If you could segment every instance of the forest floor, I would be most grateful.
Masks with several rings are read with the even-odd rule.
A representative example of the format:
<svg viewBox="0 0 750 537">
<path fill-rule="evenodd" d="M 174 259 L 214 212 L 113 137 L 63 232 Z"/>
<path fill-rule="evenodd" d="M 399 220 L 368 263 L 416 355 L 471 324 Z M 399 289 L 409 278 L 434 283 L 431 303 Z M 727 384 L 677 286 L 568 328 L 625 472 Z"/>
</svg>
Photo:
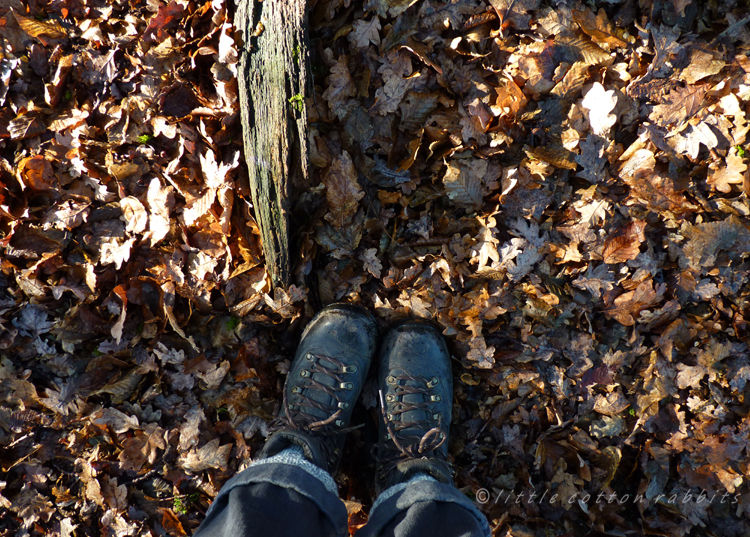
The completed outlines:
<svg viewBox="0 0 750 537">
<path fill-rule="evenodd" d="M 454 359 L 455 392 L 450 454 L 456 485 L 486 513 L 495 536 L 750 536 L 750 352 L 748 348 L 750 221 L 748 146 L 750 87 L 750 22 L 744 2 L 729 0 L 568 0 L 311 0 L 312 89 L 289 103 L 309 116 L 311 183 L 293 185 L 293 286 L 273 289 L 264 262 L 244 164 L 236 78 L 238 56 L 232 4 L 183 0 L 0 0 L 0 536 L 190 535 L 223 484 L 257 456 L 279 404 L 284 379 L 303 327 L 321 306 L 336 301 L 358 302 L 373 311 L 381 325 L 409 316 L 430 317 L 443 331 Z M 354 420 L 366 426 L 351 434 L 339 480 L 353 531 L 365 521 L 374 493 L 368 447 L 377 431 L 375 385 L 369 380 Z"/>
</svg>

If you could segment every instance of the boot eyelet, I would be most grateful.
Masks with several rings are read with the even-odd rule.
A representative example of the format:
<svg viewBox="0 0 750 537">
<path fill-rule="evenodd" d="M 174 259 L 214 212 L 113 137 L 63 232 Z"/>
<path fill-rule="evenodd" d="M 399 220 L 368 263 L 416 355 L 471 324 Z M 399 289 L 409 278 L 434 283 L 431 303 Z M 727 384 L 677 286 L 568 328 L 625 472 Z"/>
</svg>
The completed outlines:
<svg viewBox="0 0 750 537">
<path fill-rule="evenodd" d="M 385 400 L 388 402 L 395 402 L 396 400 L 396 396 L 392 394 L 387 394 Z"/>
<path fill-rule="evenodd" d="M 391 435 L 387 433 L 384 435 L 384 439 L 386 440 L 390 440 L 391 439 Z"/>
<path fill-rule="evenodd" d="M 301 393 L 302 390 L 301 389 L 299 386 L 293 386 L 291 390 L 291 391 L 293 394 L 297 394 Z"/>
<path fill-rule="evenodd" d="M 357 366 L 355 365 L 351 365 L 349 366 L 343 366 L 342 368 L 342 372 L 345 373 L 355 373 L 357 370 Z"/>
<path fill-rule="evenodd" d="M 433 420 L 440 421 L 442 417 L 443 416 L 439 413 L 435 413 L 437 414 L 433 414 Z"/>
<path fill-rule="evenodd" d="M 345 422 L 342 420 L 336 420 L 335 424 L 337 425 L 335 426 L 342 427 L 342 429 L 345 425 Z"/>
<path fill-rule="evenodd" d="M 310 371 L 303 369 L 300 372 L 300 376 L 305 378 L 310 377 Z"/>
<path fill-rule="evenodd" d="M 388 377 L 387 375 L 386 382 L 390 385 L 396 385 L 397 381 L 395 377 L 393 375 L 389 375 Z"/>
<path fill-rule="evenodd" d="M 343 382 L 339 384 L 339 389 L 353 390 L 353 383 L 349 382 Z"/>
<path fill-rule="evenodd" d="M 428 383 L 427 381 L 427 386 L 428 388 L 432 388 L 438 385 L 439 384 L 439 380 L 437 377 L 433 377 Z"/>
<path fill-rule="evenodd" d="M 442 398 L 441 397 L 440 395 L 434 395 L 430 396 L 430 401 L 436 402 L 440 402 Z"/>
<path fill-rule="evenodd" d="M 387 417 L 388 421 L 393 421 L 394 419 L 393 414 L 389 414 L 391 413 L 387 414 Z"/>
<path fill-rule="evenodd" d="M 348 409 L 349 407 L 349 403 L 343 402 L 339 402 L 337 406 L 341 409 Z"/>
<path fill-rule="evenodd" d="M 313 354 L 309 353 L 306 353 L 305 358 L 307 360 L 311 362 L 314 362 L 315 358 Z"/>
</svg>

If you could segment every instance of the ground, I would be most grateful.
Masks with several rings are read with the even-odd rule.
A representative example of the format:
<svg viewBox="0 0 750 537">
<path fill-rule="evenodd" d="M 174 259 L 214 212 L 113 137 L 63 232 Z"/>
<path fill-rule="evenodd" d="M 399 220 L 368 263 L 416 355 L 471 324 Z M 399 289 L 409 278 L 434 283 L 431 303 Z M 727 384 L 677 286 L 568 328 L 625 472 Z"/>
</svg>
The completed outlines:
<svg viewBox="0 0 750 537">
<path fill-rule="evenodd" d="M 746 113 L 750 99 L 750 20 L 743 2 L 728 0 L 568 0 L 311 0 L 309 66 L 314 86 L 288 103 L 308 115 L 311 183 L 292 185 L 293 285 L 273 288 L 266 269 L 248 185 L 237 92 L 238 34 L 233 26 L 234 6 L 223 1 L 0 0 L 0 413 L 0 535 L 183 535 L 193 533 L 223 483 L 257 456 L 279 405 L 284 378 L 303 327 L 321 306 L 338 300 L 359 303 L 373 311 L 382 327 L 407 315 L 433 319 L 447 339 L 454 361 L 455 395 L 450 455 L 457 486 L 478 503 L 498 536 L 649 535 L 750 535 L 750 450 L 748 316 L 750 216 Z M 374 499 L 368 446 L 377 428 L 375 385 L 367 383 L 339 481 L 356 530 Z"/>
</svg>

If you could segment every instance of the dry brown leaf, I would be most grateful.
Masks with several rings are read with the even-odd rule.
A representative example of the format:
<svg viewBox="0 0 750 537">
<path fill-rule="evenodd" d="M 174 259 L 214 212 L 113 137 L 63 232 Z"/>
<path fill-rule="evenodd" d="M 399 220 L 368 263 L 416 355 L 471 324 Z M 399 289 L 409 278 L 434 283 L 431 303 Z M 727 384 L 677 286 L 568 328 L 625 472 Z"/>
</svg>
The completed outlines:
<svg viewBox="0 0 750 537">
<path fill-rule="evenodd" d="M 212 468 L 221 469 L 225 469 L 229 459 L 229 455 L 232 448 L 232 444 L 228 444 L 220 446 L 220 440 L 217 438 L 210 441 L 198 450 L 194 449 L 186 454 L 180 456 L 178 460 L 178 466 L 188 472 L 195 473 L 207 470 Z"/>
<path fill-rule="evenodd" d="M 358 182 L 356 169 L 347 151 L 342 151 L 341 155 L 335 158 L 322 178 L 326 188 L 326 198 L 328 203 L 329 211 L 324 218 L 337 228 L 341 228 L 351 221 L 359 206 L 359 200 L 364 197 L 364 192 Z"/>
<path fill-rule="evenodd" d="M 684 246 L 680 255 L 689 266 L 697 269 L 713 265 L 719 252 L 724 251 L 732 258 L 743 258 L 750 255 L 750 232 L 736 216 L 730 216 L 723 221 L 709 222 L 687 227 L 684 232 L 688 240 Z"/>
<path fill-rule="evenodd" d="M 182 524 L 176 514 L 170 508 L 160 508 L 162 515 L 161 523 L 168 535 L 177 537 L 178 536 L 186 536 L 187 534 Z"/>
<path fill-rule="evenodd" d="M 119 455 L 120 467 L 122 471 L 131 470 L 137 472 L 147 463 L 150 465 L 156 461 L 159 451 L 168 448 L 164 437 L 166 432 L 154 423 L 149 423 L 141 430 L 136 432 L 135 436 L 129 437 L 122 442 L 123 450 Z"/>
<path fill-rule="evenodd" d="M 370 21 L 360 20 L 362 19 L 356 20 L 352 23 L 353 29 L 351 33 L 347 36 L 348 40 L 357 48 L 367 48 L 371 43 L 377 46 L 380 46 L 380 36 L 379 31 L 381 28 L 379 17 L 375 15 Z"/>
<path fill-rule="evenodd" d="M 709 174 L 707 183 L 714 189 L 724 193 L 730 193 L 732 190 L 732 185 L 741 185 L 744 183 L 748 168 L 744 158 L 738 155 L 736 147 L 732 147 L 728 154 L 724 166 L 720 166 L 714 162 L 709 167 Z"/>
<path fill-rule="evenodd" d="M 688 120 L 700 110 L 704 105 L 703 99 L 707 90 L 705 86 L 694 86 L 678 87 L 674 88 L 665 99 L 665 103 L 655 106 L 649 117 L 653 121 L 658 125 L 666 127 L 672 125 L 676 126 Z"/>
<path fill-rule="evenodd" d="M 52 40 L 60 40 L 67 37 L 67 33 L 63 27 L 56 21 L 52 20 L 46 21 L 41 21 L 25 17 L 15 12 L 13 14 L 19 25 L 29 36 L 40 39 L 44 44 L 48 44 L 49 40 L 42 39 L 46 36 Z"/>
<path fill-rule="evenodd" d="M 343 105 L 349 97 L 353 97 L 357 94 L 357 90 L 348 68 L 348 56 L 341 56 L 330 69 L 330 74 L 328 78 L 328 87 L 323 94 L 323 98 L 327 101 L 332 114 L 342 120 L 346 114 L 346 110 Z"/>
<path fill-rule="evenodd" d="M 630 224 L 623 229 L 609 237 L 606 241 L 602 255 L 603 259 L 606 264 L 613 264 L 625 262 L 636 258 L 640 252 L 640 245 L 645 239 L 644 230 L 647 222 L 640 220 L 633 220 Z"/>
<path fill-rule="evenodd" d="M 573 20 L 578 23 L 582 31 L 588 35 L 595 41 L 601 43 L 605 43 L 613 48 L 627 47 L 628 43 L 623 38 L 624 30 L 616 28 L 608 18 L 603 8 L 600 8 L 596 16 L 589 9 L 572 11 Z"/>
<path fill-rule="evenodd" d="M 483 192 L 482 180 L 487 170 L 487 160 L 473 158 L 465 159 L 446 161 L 447 170 L 442 180 L 448 196 L 456 206 L 477 209 L 482 206 Z"/>
<path fill-rule="evenodd" d="M 636 289 L 623 294 L 616 298 L 613 305 L 605 310 L 605 314 L 609 317 L 614 319 L 626 326 L 633 326 L 635 323 L 635 319 L 642 310 L 655 306 L 661 301 L 663 295 L 666 290 L 666 284 L 662 283 L 657 285 L 655 290 L 651 279 L 640 283 Z"/>
<path fill-rule="evenodd" d="M 716 59 L 715 55 L 710 52 L 698 49 L 693 49 L 691 53 L 690 65 L 681 71 L 679 75 L 680 79 L 692 85 L 705 78 L 719 73 L 725 67 L 725 62 L 719 59 Z"/>
<path fill-rule="evenodd" d="M 148 224 L 148 216 L 145 208 L 141 202 L 136 198 L 132 196 L 128 196 L 121 199 L 119 203 L 122 210 L 126 225 L 126 231 L 133 233 L 141 233 L 145 231 Z"/>
<path fill-rule="evenodd" d="M 47 128 L 42 119 L 37 113 L 31 112 L 18 116 L 9 123 L 7 128 L 12 140 L 20 140 L 30 138 L 41 134 L 45 132 Z"/>
<path fill-rule="evenodd" d="M 178 24 L 185 9 L 182 3 L 174 0 L 168 4 L 159 6 L 157 14 L 151 18 L 147 27 L 142 36 L 144 42 L 151 42 L 160 43 L 166 39 L 169 35 L 167 30 Z"/>
</svg>

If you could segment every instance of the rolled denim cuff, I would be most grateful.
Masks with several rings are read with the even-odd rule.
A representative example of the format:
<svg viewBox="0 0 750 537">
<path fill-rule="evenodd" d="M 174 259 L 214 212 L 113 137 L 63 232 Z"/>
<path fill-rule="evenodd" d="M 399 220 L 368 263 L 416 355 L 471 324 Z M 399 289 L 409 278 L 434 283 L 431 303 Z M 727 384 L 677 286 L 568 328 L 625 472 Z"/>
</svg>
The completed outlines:
<svg viewBox="0 0 750 537">
<path fill-rule="evenodd" d="M 306 460 L 302 454 L 301 448 L 293 446 L 272 457 L 254 462 L 247 468 L 229 480 L 223 487 L 206 513 L 206 519 L 214 509 L 221 509 L 233 489 L 260 483 L 268 483 L 295 491 L 312 501 L 329 519 L 335 528 L 338 537 L 348 537 L 348 515 L 344 504 L 338 497 L 335 482 L 329 473 Z"/>
<path fill-rule="evenodd" d="M 490 537 L 491 533 L 487 519 L 467 497 L 454 486 L 440 482 L 423 474 L 419 474 L 407 482 L 391 487 L 383 492 L 373 506 L 366 526 L 357 533 L 357 537 L 377 536 L 400 513 L 421 502 L 442 502 L 452 504 L 467 510 L 476 520 L 477 532 L 471 537 Z"/>
</svg>

